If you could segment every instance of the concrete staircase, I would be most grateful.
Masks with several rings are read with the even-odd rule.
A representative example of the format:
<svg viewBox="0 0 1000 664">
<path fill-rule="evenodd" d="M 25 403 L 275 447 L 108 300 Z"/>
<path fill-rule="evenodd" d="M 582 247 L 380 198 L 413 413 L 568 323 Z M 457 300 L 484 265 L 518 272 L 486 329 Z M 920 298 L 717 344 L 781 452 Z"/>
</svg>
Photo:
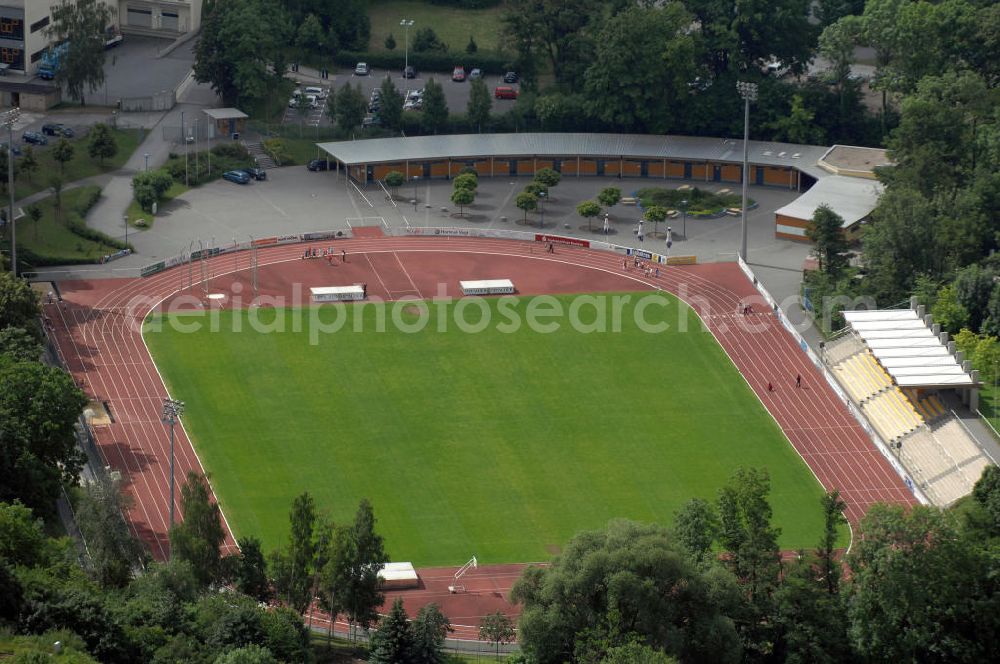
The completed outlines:
<svg viewBox="0 0 1000 664">
<path fill-rule="evenodd" d="M 261 142 L 244 142 L 244 146 L 260 168 L 265 169 L 275 168 L 277 165 L 271 157 L 265 150 Z"/>
</svg>

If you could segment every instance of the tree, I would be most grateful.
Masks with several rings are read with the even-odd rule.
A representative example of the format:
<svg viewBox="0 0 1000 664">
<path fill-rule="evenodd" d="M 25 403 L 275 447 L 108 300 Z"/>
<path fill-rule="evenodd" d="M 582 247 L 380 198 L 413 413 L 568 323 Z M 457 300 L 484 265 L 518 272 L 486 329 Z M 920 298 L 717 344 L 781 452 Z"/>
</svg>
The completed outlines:
<svg viewBox="0 0 1000 664">
<path fill-rule="evenodd" d="M 289 514 L 290 530 L 286 549 L 273 552 L 271 564 L 275 589 L 278 595 L 289 605 L 301 613 L 307 609 L 313 594 L 313 565 L 316 554 L 315 541 L 316 516 L 314 499 L 307 491 L 294 498 Z"/>
<path fill-rule="evenodd" d="M 584 88 L 587 95 L 589 113 L 606 123 L 625 130 L 650 133 L 664 133 L 677 128 L 689 98 L 688 83 L 696 77 L 696 35 L 689 29 L 693 19 L 681 3 L 665 3 L 658 7 L 632 7 L 616 15 L 604 23 L 596 43 L 596 53 L 586 70 Z"/>
<path fill-rule="evenodd" d="M 214 664 L 279 664 L 279 662 L 273 655 L 269 649 L 253 644 L 251 644 L 230 650 L 220 655 L 215 659 Z"/>
<path fill-rule="evenodd" d="M 942 273 L 942 257 L 936 244 L 934 224 L 927 221 L 935 217 L 931 204 L 917 191 L 907 186 L 888 187 L 881 197 L 861 238 L 867 271 L 865 281 L 868 290 L 877 300 L 888 304 L 897 302 L 909 294 L 916 275 L 924 274 L 939 278 Z"/>
<path fill-rule="evenodd" d="M 970 265 L 958 273 L 954 283 L 955 294 L 957 302 L 969 315 L 969 325 L 973 331 L 978 331 L 982 326 L 994 287 L 994 279 L 995 275 L 992 270 L 982 268 L 978 265 Z"/>
<path fill-rule="evenodd" d="M 356 625 L 366 629 L 377 619 L 377 609 L 384 600 L 378 573 L 388 560 L 382 538 L 374 531 L 375 519 L 370 503 L 363 499 L 359 505 L 354 521 L 349 526 L 338 528 L 331 544 L 332 550 L 324 570 L 322 584 L 326 591 L 328 608 L 346 613 L 352 628 Z"/>
<path fill-rule="evenodd" d="M 255 537 L 244 537 L 239 540 L 240 552 L 237 554 L 238 558 L 235 573 L 235 586 L 240 592 L 263 602 L 268 601 L 272 593 L 268 582 L 266 561 L 262 552 L 260 540 Z"/>
<path fill-rule="evenodd" d="M 587 200 L 578 204 L 576 208 L 577 213 L 588 221 L 588 230 L 592 230 L 591 223 L 592 223 L 592 219 L 600 214 L 601 208 L 599 204 L 591 200 Z"/>
<path fill-rule="evenodd" d="M 335 95 L 331 95 L 328 105 L 329 113 L 341 129 L 348 130 L 360 125 L 365 115 L 366 105 L 364 96 L 359 86 L 353 88 L 349 83 L 345 83 Z"/>
<path fill-rule="evenodd" d="M 739 623 L 745 647 L 752 652 L 764 653 L 770 650 L 775 638 L 769 618 L 772 612 L 773 593 L 779 582 L 780 566 L 780 552 L 777 542 L 781 530 L 771 525 L 772 510 L 768 500 L 770 481 L 767 472 L 761 469 L 749 469 L 740 467 L 734 474 L 727 485 L 719 491 L 718 510 L 720 517 L 720 542 L 729 555 L 726 561 L 744 592 L 748 603 L 749 613 L 746 620 Z"/>
<path fill-rule="evenodd" d="M 524 211 L 524 221 L 527 222 L 527 213 L 536 209 L 538 205 L 538 196 L 527 191 L 523 191 L 516 196 L 515 203 L 517 208 Z"/>
<path fill-rule="evenodd" d="M 296 35 L 296 46 L 304 52 L 311 53 L 322 52 L 324 48 L 325 38 L 325 33 L 322 24 L 317 16 L 311 13 L 299 25 Z"/>
<path fill-rule="evenodd" d="M 633 641 L 625 645 L 610 648 L 599 664 L 676 664 L 677 660 L 660 651 L 643 644 Z"/>
<path fill-rule="evenodd" d="M 767 128 L 773 131 L 773 140 L 795 143 L 808 144 L 823 144 L 825 139 L 822 128 L 818 127 L 814 121 L 815 113 L 805 107 L 802 95 L 796 94 L 792 96 L 791 107 L 789 111 L 772 122 L 767 124 Z"/>
<path fill-rule="evenodd" d="M 307 663 L 312 661 L 312 655 L 310 645 L 310 632 L 306 627 L 300 614 L 287 607 L 265 610 L 261 617 L 261 625 L 264 635 L 264 644 L 279 661 L 286 662 L 302 662 Z"/>
<path fill-rule="evenodd" d="M 371 640 L 371 653 L 368 661 L 372 664 L 398 664 L 412 661 L 413 637 L 406 613 L 401 598 L 397 598 L 394 602 L 390 611 L 381 621 Z"/>
<path fill-rule="evenodd" d="M 0 501 L 20 500 L 40 514 L 51 515 L 62 484 L 69 485 L 76 482 L 85 457 L 77 447 L 74 427 L 87 401 L 86 397 L 76 386 L 71 376 L 63 370 L 33 362 L 15 362 L 0 357 Z M 5 277 L 0 277 L 0 303 L 3 299 Z M 4 311 L 5 317 L 17 319 L 16 312 Z M 12 308 L 24 307 L 23 303 L 15 301 Z M 14 297 L 21 298 L 15 289 Z"/>
<path fill-rule="evenodd" d="M 196 578 L 202 586 L 208 586 L 220 578 L 221 568 L 220 548 L 225 539 L 218 504 L 211 501 L 211 490 L 205 477 L 194 471 L 189 471 L 186 480 L 181 488 L 181 512 L 184 520 L 170 529 L 171 552 L 174 557 L 191 563 Z"/>
<path fill-rule="evenodd" d="M 452 202 L 460 207 L 460 216 L 464 216 L 464 207 L 472 204 L 475 198 L 475 190 L 456 187 L 450 197 Z"/>
<path fill-rule="evenodd" d="M 0 145 L 0 186 L 3 192 L 7 193 L 8 189 L 10 158 L 6 145 Z M 16 181 L 19 168 L 19 164 L 16 160 L 14 163 L 14 176 Z M 3 209 L 0 213 L 2 213 L 2 219 L 6 222 L 7 210 Z"/>
<path fill-rule="evenodd" d="M 60 63 L 55 79 L 63 86 L 70 97 L 85 105 L 85 92 L 95 92 L 104 82 L 104 72 L 106 28 L 114 22 L 113 12 L 109 5 L 99 0 L 61 0 L 60 4 L 52 7 L 50 24 L 45 33 L 51 43 L 68 43 L 66 54 L 60 58 Z"/>
<path fill-rule="evenodd" d="M 173 183 L 172 175 L 164 169 L 152 171 L 142 171 L 133 176 L 132 184 L 134 196 L 144 210 L 151 211 L 153 202 L 162 199 Z"/>
<path fill-rule="evenodd" d="M 18 166 L 19 170 L 30 180 L 32 179 L 34 173 L 38 168 L 38 163 L 32 146 L 26 145 L 23 150 Z M 6 155 L 1 155 L 5 158 L 6 158 Z"/>
<path fill-rule="evenodd" d="M 836 545 L 839 535 L 839 530 L 846 522 L 843 512 L 847 508 L 837 489 L 825 494 L 821 502 L 824 519 L 824 530 L 822 539 L 815 553 L 820 563 L 820 574 L 825 584 L 825 589 L 828 595 L 834 596 L 838 595 L 841 572 L 841 566 L 835 558 Z"/>
<path fill-rule="evenodd" d="M 30 332 L 36 337 L 40 337 L 41 331 L 36 323 L 41 314 L 41 308 L 38 295 L 27 281 L 15 277 L 7 271 L 2 271 L 0 275 L 0 329 L 11 327 L 19 327 Z"/>
<path fill-rule="evenodd" d="M 465 52 L 470 55 L 476 54 L 478 50 L 478 46 L 471 34 L 469 41 L 465 49 Z"/>
<path fill-rule="evenodd" d="M 395 196 L 399 187 L 403 185 L 406 179 L 403 173 L 399 171 L 393 170 L 386 174 L 384 181 L 385 185 L 388 186 L 393 196 Z"/>
<path fill-rule="evenodd" d="M 444 647 L 446 637 L 449 632 L 453 631 L 449 621 L 441 612 L 437 604 L 433 602 L 422 607 L 410 625 L 413 640 L 412 661 L 416 664 L 444 664 L 445 660 Z"/>
<path fill-rule="evenodd" d="M 516 637 L 513 622 L 506 614 L 499 610 L 493 613 L 488 614 L 481 619 L 480 625 L 479 636 L 480 640 L 494 644 L 498 661 L 499 659 L 499 649 L 502 644 L 512 643 Z"/>
<path fill-rule="evenodd" d="M 658 232 L 658 224 L 667 218 L 667 211 L 665 207 L 654 205 L 644 210 L 644 216 L 646 220 L 654 222 L 654 234 Z"/>
<path fill-rule="evenodd" d="M 65 163 L 72 160 L 74 155 L 75 150 L 73 144 L 69 142 L 66 138 L 61 138 L 51 149 L 52 158 L 60 163 L 60 174 L 64 173 L 64 169 Z"/>
<path fill-rule="evenodd" d="M 800 74 L 811 59 L 819 28 L 809 22 L 809 0 L 690 0 L 684 5 L 695 15 L 708 65 L 717 76 L 727 72 L 749 72 L 772 60 L 779 60 L 795 74 Z"/>
<path fill-rule="evenodd" d="M 616 187 L 607 187 L 600 191 L 597 197 L 597 201 L 606 208 L 610 208 L 617 204 L 621 198 L 621 190 Z"/>
<path fill-rule="evenodd" d="M 589 645 L 590 657 L 584 661 L 599 661 L 603 652 L 637 639 L 682 661 L 738 662 L 742 652 L 732 620 L 726 616 L 739 594 L 732 576 L 718 565 L 703 569 L 661 526 L 614 519 L 603 531 L 577 533 L 549 566 L 527 568 L 510 593 L 513 602 L 523 604 L 518 637 L 527 659 L 544 663 L 578 661 L 573 655 L 582 644 Z"/>
<path fill-rule="evenodd" d="M 490 113 L 492 105 L 492 99 L 488 89 L 484 80 L 480 78 L 471 81 L 467 111 L 467 116 L 470 124 L 481 132 L 484 125 L 488 125 L 490 118 Z"/>
<path fill-rule="evenodd" d="M 383 81 L 380 87 L 381 91 L 381 108 L 379 112 L 381 118 L 384 126 L 392 130 L 397 131 L 402 127 L 403 104 L 404 100 L 391 78 L 387 77 Z"/>
<path fill-rule="evenodd" d="M 980 504 L 988 516 L 989 530 L 993 536 L 1000 534 L 1000 468 L 989 464 L 984 470 L 974 486 L 972 495 L 976 502 Z"/>
<path fill-rule="evenodd" d="M 422 126 L 425 131 L 435 134 L 444 129 L 448 120 L 448 109 L 442 87 L 431 77 L 425 85 L 424 91 L 422 113 Z"/>
<path fill-rule="evenodd" d="M 23 328 L 11 326 L 0 328 L 0 356 L 5 356 L 15 362 L 35 362 L 39 361 L 43 352 L 43 348 L 35 336 Z"/>
<path fill-rule="evenodd" d="M 851 582 L 846 588 L 846 601 L 851 641 L 865 661 L 915 661 L 935 652 L 937 660 L 987 661 L 996 647 L 997 614 L 981 614 L 979 609 L 995 602 L 995 582 L 983 583 L 996 567 L 988 551 L 960 532 L 956 514 L 920 505 L 909 507 L 875 504 L 861 521 L 858 534 L 847 560 L 851 570 Z"/>
<path fill-rule="evenodd" d="M 284 51 L 293 40 L 292 26 L 284 9 L 266 0 L 247 0 L 243 2 L 216 2 L 203 10 L 202 32 L 195 48 L 194 72 L 196 81 L 209 84 L 228 106 L 259 102 L 272 94 L 274 82 L 283 78 L 286 67 Z"/>
<path fill-rule="evenodd" d="M 396 47 L 396 41 L 392 33 L 390 32 L 384 41 L 384 45 L 387 50 L 394 50 Z"/>
<path fill-rule="evenodd" d="M 123 516 L 127 511 L 128 504 L 118 482 L 104 479 L 85 485 L 75 513 L 77 523 L 86 543 L 87 565 L 90 576 L 103 588 L 123 588 L 131 581 L 133 569 L 140 568 L 145 561 L 145 553 L 140 542 L 133 537 Z"/>
<path fill-rule="evenodd" d="M 459 189 L 472 191 L 474 192 L 478 187 L 478 176 L 474 173 L 462 173 L 454 178 L 453 183 L 454 189 L 459 190 Z"/>
<path fill-rule="evenodd" d="M 0 560 L 14 565 L 31 566 L 42 563 L 48 543 L 44 531 L 44 522 L 33 515 L 32 510 L 17 500 L 12 503 L 0 502 Z"/>
<path fill-rule="evenodd" d="M 440 41 L 435 31 L 429 27 L 423 27 L 416 30 L 414 39 L 412 43 L 412 48 L 414 52 L 442 51 L 441 52 L 447 51 L 447 45 Z"/>
<path fill-rule="evenodd" d="M 846 264 L 847 243 L 843 233 L 844 219 L 825 203 L 817 207 L 806 230 L 806 237 L 815 244 L 820 270 L 834 277 L 838 276 Z"/>
<path fill-rule="evenodd" d="M 88 152 L 90 157 L 98 159 L 102 167 L 105 159 L 109 159 L 115 156 L 118 151 L 118 146 L 115 138 L 109 126 L 103 123 L 97 123 L 91 130 L 88 143 Z"/>
<path fill-rule="evenodd" d="M 955 285 L 953 283 L 942 287 L 937 293 L 934 303 L 930 310 L 933 317 L 934 322 L 939 323 L 943 329 L 953 335 L 963 328 L 968 326 L 970 317 L 968 310 L 958 301 Z"/>
<path fill-rule="evenodd" d="M 541 2 L 530 0 L 513 0 L 508 2 L 502 18 L 504 35 L 518 53 L 519 64 L 534 62 L 538 58 L 546 58 L 558 82 L 571 82 L 579 80 L 585 67 L 586 57 L 593 48 L 592 38 L 588 37 L 586 27 L 596 28 L 591 21 L 598 24 L 604 17 L 603 6 L 596 0 L 583 0 L 569 4 L 548 0 Z M 529 76 L 521 80 L 530 87 L 534 86 L 533 67 L 528 69 L 523 66 L 518 70 Z"/>
<path fill-rule="evenodd" d="M 711 504 L 702 499 L 696 498 L 687 501 L 675 515 L 673 530 L 673 536 L 696 560 L 703 561 L 708 560 L 711 553 L 713 544 L 719 535 L 720 524 L 718 514 Z"/>
</svg>

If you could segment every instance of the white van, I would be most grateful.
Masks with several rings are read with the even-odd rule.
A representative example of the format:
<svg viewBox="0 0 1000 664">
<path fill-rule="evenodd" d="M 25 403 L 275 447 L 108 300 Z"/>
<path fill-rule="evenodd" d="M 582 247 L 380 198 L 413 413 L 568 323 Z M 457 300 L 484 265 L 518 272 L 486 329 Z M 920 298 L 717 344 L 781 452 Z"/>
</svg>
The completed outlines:
<svg viewBox="0 0 1000 664">
<path fill-rule="evenodd" d="M 314 95 L 318 98 L 322 98 L 326 96 L 324 88 L 319 87 L 315 86 L 309 86 L 304 88 L 304 92 L 308 95 Z"/>
</svg>

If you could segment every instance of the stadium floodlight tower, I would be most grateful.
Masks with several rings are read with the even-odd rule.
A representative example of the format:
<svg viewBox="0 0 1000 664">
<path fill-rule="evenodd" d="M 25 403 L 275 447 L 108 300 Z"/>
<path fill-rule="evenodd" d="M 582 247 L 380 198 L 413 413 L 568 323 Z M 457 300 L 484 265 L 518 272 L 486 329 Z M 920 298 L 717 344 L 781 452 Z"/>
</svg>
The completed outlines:
<svg viewBox="0 0 1000 664">
<path fill-rule="evenodd" d="M 170 526 L 173 527 L 175 520 L 175 503 L 174 499 L 175 491 L 175 463 L 174 444 L 175 440 L 174 431 L 174 426 L 184 409 L 184 402 L 166 397 L 163 400 L 162 416 L 161 419 L 163 423 L 168 424 L 170 428 L 170 467 L 169 474 L 170 478 L 169 497 L 169 502 Z"/>
<path fill-rule="evenodd" d="M 14 148 L 13 137 L 13 127 L 20 118 L 21 112 L 19 107 L 14 107 L 4 113 L 0 122 L 8 131 L 7 155 L 8 161 L 8 181 L 9 203 L 7 218 L 7 223 L 10 227 L 11 237 L 11 267 L 13 275 L 17 278 L 18 270 L 16 247 L 16 227 L 14 221 L 14 204 L 15 200 L 13 152 Z"/>
<path fill-rule="evenodd" d="M 758 87 L 756 83 L 742 81 L 738 81 L 736 85 L 739 93 L 745 102 L 744 119 L 743 159 L 742 180 L 741 229 L 741 242 L 739 256 L 743 261 L 747 261 L 747 238 L 748 234 L 747 225 L 748 186 L 749 172 L 749 113 L 750 103 L 757 98 Z"/>
</svg>

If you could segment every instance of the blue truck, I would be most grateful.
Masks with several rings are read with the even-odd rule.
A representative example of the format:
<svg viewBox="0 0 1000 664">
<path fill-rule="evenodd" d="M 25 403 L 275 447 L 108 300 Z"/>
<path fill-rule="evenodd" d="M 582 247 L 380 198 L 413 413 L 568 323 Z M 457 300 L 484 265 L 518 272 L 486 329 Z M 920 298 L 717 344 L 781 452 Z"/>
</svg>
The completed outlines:
<svg viewBox="0 0 1000 664">
<path fill-rule="evenodd" d="M 37 76 L 45 80 L 53 80 L 61 65 L 62 59 L 66 56 L 69 46 L 68 41 L 61 44 L 47 49 L 42 55 L 40 63 L 37 72 Z"/>
</svg>

